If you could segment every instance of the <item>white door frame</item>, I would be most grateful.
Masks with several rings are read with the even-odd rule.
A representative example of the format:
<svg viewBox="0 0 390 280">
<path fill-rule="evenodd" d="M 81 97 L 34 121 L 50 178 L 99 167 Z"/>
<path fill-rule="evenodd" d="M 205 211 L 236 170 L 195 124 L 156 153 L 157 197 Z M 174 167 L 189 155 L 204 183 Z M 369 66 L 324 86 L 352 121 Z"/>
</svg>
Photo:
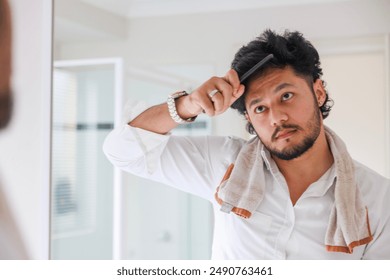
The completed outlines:
<svg viewBox="0 0 390 280">
<path fill-rule="evenodd" d="M 83 66 L 106 65 L 114 65 L 115 71 L 114 82 L 115 86 L 114 95 L 114 126 L 116 127 L 121 124 L 123 101 L 123 59 L 114 57 L 112 58 L 80 59 L 81 60 L 62 60 L 54 62 L 54 68 L 61 68 Z M 123 225 L 122 212 L 123 214 L 122 199 L 123 195 L 122 190 L 122 173 L 118 168 L 114 168 L 113 191 L 113 241 L 112 239 L 113 246 L 113 259 L 118 260 L 122 258 L 122 239 Z"/>
</svg>

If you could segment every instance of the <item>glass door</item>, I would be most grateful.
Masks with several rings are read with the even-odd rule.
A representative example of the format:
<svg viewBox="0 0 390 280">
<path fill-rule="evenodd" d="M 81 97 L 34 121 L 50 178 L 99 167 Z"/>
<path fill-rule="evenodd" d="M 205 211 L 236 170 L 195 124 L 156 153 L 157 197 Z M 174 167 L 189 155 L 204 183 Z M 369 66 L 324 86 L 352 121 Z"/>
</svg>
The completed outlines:
<svg viewBox="0 0 390 280">
<path fill-rule="evenodd" d="M 102 152 L 102 145 L 105 137 L 119 120 L 121 111 L 122 79 L 122 61 L 118 59 L 97 59 L 95 60 L 59 61 L 54 64 L 53 85 L 52 143 L 51 196 L 51 259 L 110 259 L 117 258 L 120 239 L 120 201 L 114 203 L 121 184 L 120 175 L 107 160 Z"/>
</svg>

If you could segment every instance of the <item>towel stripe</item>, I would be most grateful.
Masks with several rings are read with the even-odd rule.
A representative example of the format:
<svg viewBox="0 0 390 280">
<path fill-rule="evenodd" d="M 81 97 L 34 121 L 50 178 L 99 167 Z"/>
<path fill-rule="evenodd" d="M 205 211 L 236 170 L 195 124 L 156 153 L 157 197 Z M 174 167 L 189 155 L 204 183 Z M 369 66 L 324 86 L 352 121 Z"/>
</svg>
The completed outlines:
<svg viewBox="0 0 390 280">
<path fill-rule="evenodd" d="M 215 197 L 216 200 L 221 206 L 224 202 L 218 195 L 219 190 L 219 186 L 224 182 L 229 179 L 230 176 L 234 167 L 234 164 L 230 164 L 220 184 L 217 188 L 216 190 Z M 245 209 L 236 207 L 233 207 L 231 211 L 237 215 L 247 219 L 251 217 L 252 213 Z"/>
</svg>

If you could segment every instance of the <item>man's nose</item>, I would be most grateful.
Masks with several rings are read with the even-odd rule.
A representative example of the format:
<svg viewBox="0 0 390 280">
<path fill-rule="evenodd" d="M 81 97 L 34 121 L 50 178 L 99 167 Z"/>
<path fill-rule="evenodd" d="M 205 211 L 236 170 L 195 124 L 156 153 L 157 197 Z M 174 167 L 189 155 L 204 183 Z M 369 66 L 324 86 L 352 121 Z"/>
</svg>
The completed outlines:
<svg viewBox="0 0 390 280">
<path fill-rule="evenodd" d="M 272 109 L 270 114 L 270 118 L 271 126 L 279 126 L 286 122 L 288 119 L 288 115 L 283 111 L 279 109 Z"/>
</svg>

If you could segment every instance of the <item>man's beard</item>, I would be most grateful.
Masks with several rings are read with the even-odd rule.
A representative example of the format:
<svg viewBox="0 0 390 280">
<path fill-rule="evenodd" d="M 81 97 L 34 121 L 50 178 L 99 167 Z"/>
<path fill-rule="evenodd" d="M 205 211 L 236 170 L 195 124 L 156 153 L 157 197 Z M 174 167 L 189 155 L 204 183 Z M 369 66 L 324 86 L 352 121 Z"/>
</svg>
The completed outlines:
<svg viewBox="0 0 390 280">
<path fill-rule="evenodd" d="M 272 156 L 276 157 L 282 160 L 290 160 L 295 159 L 301 156 L 313 146 L 319 135 L 321 130 L 320 121 L 320 115 L 319 111 L 315 111 L 313 115 L 308 123 L 306 129 L 311 133 L 305 137 L 302 142 L 292 147 L 280 150 L 273 148 L 269 145 L 263 141 L 262 141 L 264 145 Z M 277 127 L 271 139 L 274 140 L 275 136 L 280 130 L 285 129 L 294 129 L 298 131 L 302 131 L 302 128 L 296 125 L 288 124 L 284 124 L 278 127 Z"/>
</svg>

